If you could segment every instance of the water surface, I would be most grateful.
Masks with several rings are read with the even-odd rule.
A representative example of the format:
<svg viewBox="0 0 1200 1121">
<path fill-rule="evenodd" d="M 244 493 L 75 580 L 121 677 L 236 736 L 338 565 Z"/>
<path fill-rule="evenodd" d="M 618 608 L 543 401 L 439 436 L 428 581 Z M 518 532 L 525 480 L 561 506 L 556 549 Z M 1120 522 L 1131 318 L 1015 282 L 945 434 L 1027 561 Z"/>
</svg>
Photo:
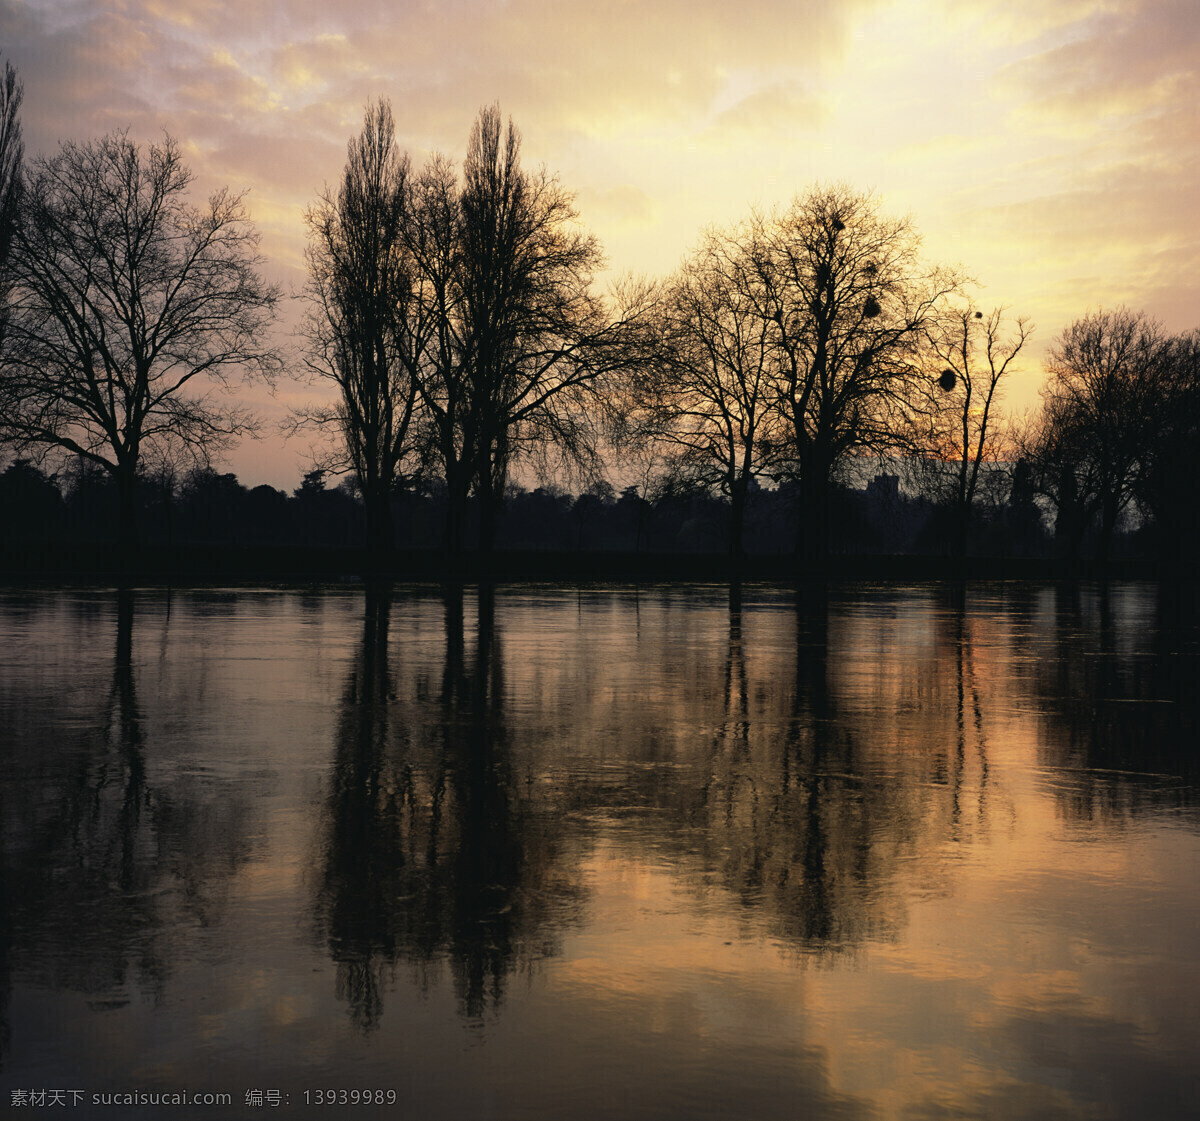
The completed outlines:
<svg viewBox="0 0 1200 1121">
<path fill-rule="evenodd" d="M 1013 586 L 779 587 L 433 589 L 28 590 L 0 592 L 0 1092 L 82 1090 L 74 1116 L 161 1116 L 153 1107 L 97 1104 L 93 1094 L 229 1094 L 195 1116 L 319 1115 L 412 1118 L 1180 1118 L 1200 1116 L 1200 993 L 1196 701 L 1200 665 L 1195 600 L 1148 586 Z M 394 1091 L 394 1105 L 319 1107 L 317 1091 Z"/>
</svg>

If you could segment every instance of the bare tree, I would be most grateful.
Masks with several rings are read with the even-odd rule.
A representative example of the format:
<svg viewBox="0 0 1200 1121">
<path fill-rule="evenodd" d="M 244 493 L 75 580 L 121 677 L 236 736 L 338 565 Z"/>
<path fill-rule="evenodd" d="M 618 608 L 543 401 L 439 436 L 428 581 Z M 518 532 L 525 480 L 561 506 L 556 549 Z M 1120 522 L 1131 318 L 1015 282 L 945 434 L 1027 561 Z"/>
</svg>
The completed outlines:
<svg viewBox="0 0 1200 1121">
<path fill-rule="evenodd" d="M 511 121 L 503 128 L 498 106 L 480 111 L 471 135 L 463 171 L 459 265 L 461 370 L 467 389 L 473 488 L 480 506 L 480 547 L 489 550 L 510 466 L 519 457 L 544 457 L 549 453 L 582 461 L 595 454 L 597 435 L 592 396 L 601 377 L 630 364 L 629 329 L 647 309 L 640 290 L 625 294 L 630 297 L 615 315 L 593 288 L 593 277 L 604 261 L 597 241 L 580 228 L 572 196 L 543 170 L 529 174 L 520 167 L 520 134 Z"/>
<path fill-rule="evenodd" d="M 929 350 L 925 363 L 933 368 L 933 376 L 917 386 L 913 403 L 914 452 L 918 463 L 926 469 L 928 488 L 936 499 L 949 503 L 955 514 L 954 548 L 958 557 L 966 554 L 970 524 L 983 470 L 1004 459 L 1003 439 L 996 429 L 994 408 L 1001 393 L 1003 381 L 1032 331 L 1026 319 L 1018 318 L 1010 332 L 1004 331 L 1004 308 L 995 308 L 987 315 L 962 304 L 930 322 L 924 332 Z"/>
<path fill-rule="evenodd" d="M 218 190 L 203 208 L 192 206 L 186 196 L 192 178 L 172 137 L 143 150 L 120 132 L 93 142 L 64 144 L 57 155 L 36 161 L 26 183 L 13 245 L 9 336 L 5 347 L 4 377 L 14 408 L 5 418 L 6 430 L 20 445 L 67 450 L 112 473 L 120 492 L 120 538 L 127 546 L 137 543 L 135 489 L 143 454 L 156 442 L 175 441 L 205 461 L 255 426 L 246 409 L 216 400 L 216 391 L 230 387 L 234 370 L 270 375 L 278 363 L 264 337 L 278 300 L 278 291 L 259 277 L 258 236 L 247 217 L 242 195 Z"/>
<path fill-rule="evenodd" d="M 1030 494 L 1045 501 L 1054 512 L 1054 539 L 1056 551 L 1064 558 L 1077 557 L 1093 511 L 1085 507 L 1085 497 L 1094 493 L 1094 464 L 1083 453 L 1087 443 L 1086 433 L 1075 421 L 1075 416 L 1059 401 L 1044 398 L 1042 407 L 1027 414 L 1016 424 L 1014 432 L 1014 454 L 1018 470 L 1022 473 L 1023 484 Z"/>
<path fill-rule="evenodd" d="M 631 381 L 630 406 L 624 418 L 627 434 L 660 444 L 675 472 L 700 485 L 720 489 L 730 500 L 729 554 L 735 560 L 742 555 L 745 514 L 750 486 L 771 465 L 773 446 L 769 438 L 772 384 L 778 350 L 771 323 L 760 314 L 753 286 L 753 269 L 747 258 L 744 231 L 710 232 L 667 288 L 662 313 L 663 346 Z"/>
<path fill-rule="evenodd" d="M 1144 315 L 1122 308 L 1091 313 L 1069 325 L 1050 349 L 1048 367 L 1050 378 L 1044 390 L 1043 415 L 1028 454 L 1038 470 L 1041 487 L 1059 509 L 1059 530 L 1066 532 L 1071 551 L 1075 553 L 1089 524 L 1098 520 L 1100 559 L 1108 559 L 1117 522 L 1134 496 L 1141 455 L 1150 442 L 1154 402 L 1157 396 L 1166 343 L 1160 324 Z"/>
<path fill-rule="evenodd" d="M 340 439 L 336 451 L 321 464 L 326 469 L 352 471 L 365 501 L 368 545 L 376 552 L 394 547 L 391 496 L 414 452 L 410 436 L 417 399 L 417 372 L 432 329 L 431 310 L 420 296 L 417 265 L 407 250 L 406 224 L 409 220 L 409 163 L 396 148 L 390 104 L 382 100 L 367 109 L 362 133 L 349 142 L 346 166 L 336 196 L 327 188 L 305 216 L 311 234 L 308 250 L 310 313 L 306 322 L 310 369 L 337 386 L 340 398 L 334 406 L 307 409 L 296 415 L 302 424 L 336 428 Z"/>
<path fill-rule="evenodd" d="M 11 286 L 10 257 L 23 181 L 23 145 L 19 115 L 23 89 L 11 64 L 6 61 L 3 84 L 0 88 L 0 356 L 7 335 L 9 314 L 8 307 Z M 0 440 L 7 434 L 5 420 L 15 408 L 16 400 L 11 386 L 0 370 Z M 3 462 L 3 449 L 0 445 L 0 462 Z"/>
<path fill-rule="evenodd" d="M 7 268 L 16 226 L 17 213 L 23 180 L 23 161 L 24 149 L 19 112 L 23 97 L 23 88 L 11 63 L 6 62 L 3 83 L 0 87 L 0 283 L 7 287 Z"/>
<path fill-rule="evenodd" d="M 464 543 L 467 503 L 474 475 L 479 419 L 466 370 L 466 336 L 462 316 L 462 290 L 460 282 L 460 252 L 462 224 L 457 171 L 445 157 L 435 154 L 415 179 L 410 194 L 410 222 L 405 226 L 407 247 L 417 267 L 421 297 L 434 326 L 419 366 L 417 385 L 420 398 L 420 443 L 424 461 L 443 473 L 447 497 L 444 543 L 448 553 L 460 553 Z"/>
<path fill-rule="evenodd" d="M 512 464 L 523 458 L 543 467 L 555 460 L 594 468 L 597 463 L 599 393 L 604 377 L 632 364 L 637 333 L 648 329 L 649 298 L 643 286 L 626 286 L 609 301 L 595 291 L 592 277 L 604 261 L 597 241 L 580 227 L 572 198 L 547 171 L 525 172 L 520 164 L 520 134 L 510 120 L 505 128 L 497 106 L 482 108 L 472 129 L 460 186 L 447 162 L 436 157 L 416 180 L 409 248 L 420 267 L 422 297 L 431 309 L 432 332 L 420 366 L 421 403 L 437 459 L 446 476 L 448 495 L 447 547 L 454 552 L 463 546 L 468 495 L 474 495 L 479 509 L 479 545 L 485 552 L 493 545 L 499 509 Z"/>
<path fill-rule="evenodd" d="M 1200 330 L 1167 339 L 1162 348 L 1156 383 L 1148 402 L 1146 439 L 1138 462 L 1134 493 L 1142 510 L 1154 520 L 1160 554 L 1171 561 L 1193 562 L 1200 547 L 1200 504 L 1195 499 L 1200 490 Z"/>
<path fill-rule="evenodd" d="M 771 323 L 777 354 L 776 392 L 778 408 L 789 430 L 790 474 L 798 478 L 802 499 L 801 544 L 812 559 L 822 556 L 828 549 L 831 488 L 837 471 L 851 454 L 880 451 L 897 445 L 899 423 L 910 397 L 917 347 L 943 300 L 957 288 L 958 277 L 946 270 L 927 267 L 918 259 L 919 239 L 909 221 L 881 216 L 873 196 L 839 186 L 813 189 L 776 217 L 753 216 L 749 250 L 755 271 L 760 314 Z"/>
</svg>

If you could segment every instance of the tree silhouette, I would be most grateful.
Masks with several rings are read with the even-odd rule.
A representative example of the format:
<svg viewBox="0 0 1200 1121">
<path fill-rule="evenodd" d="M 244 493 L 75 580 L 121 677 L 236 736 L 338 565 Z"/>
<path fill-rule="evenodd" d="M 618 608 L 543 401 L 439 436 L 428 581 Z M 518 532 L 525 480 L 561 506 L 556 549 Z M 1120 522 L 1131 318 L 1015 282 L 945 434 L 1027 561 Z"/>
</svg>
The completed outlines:
<svg viewBox="0 0 1200 1121">
<path fill-rule="evenodd" d="M 17 214 L 23 181 L 23 158 L 24 150 L 19 112 L 23 96 L 23 88 L 12 65 L 6 61 L 3 83 L 0 87 L 0 340 L 3 336 L 9 280 L 8 266 L 17 219 Z"/>
<path fill-rule="evenodd" d="M 32 980 L 40 987 L 82 993 L 94 1007 L 117 1007 L 129 1001 L 132 986 L 160 997 L 179 959 L 178 932 L 191 927 L 220 925 L 225 912 L 229 885 L 251 854 L 255 810 L 233 781 L 184 773 L 168 765 L 171 736 L 152 715 L 159 703 L 190 728 L 200 717 L 201 694 L 189 688 L 164 697 L 172 679 L 158 678 L 159 688 L 139 688 L 140 595 L 127 588 L 75 603 L 75 635 L 81 650 L 93 649 L 94 623 L 113 624 L 112 667 L 82 659 L 68 675 L 13 674 L 6 676 L 0 695 L 6 719 L 0 734 L 0 751 L 9 779 L 0 789 L 5 831 L 0 851 L 4 893 L 0 905 L 0 1012 L 4 972 Z"/>
<path fill-rule="evenodd" d="M 505 129 L 497 105 L 481 109 L 471 134 L 460 188 L 445 161 L 435 158 L 420 178 L 417 189 L 422 220 L 413 230 L 414 246 L 437 317 L 436 340 L 429 350 L 420 389 L 437 457 L 447 481 L 448 517 L 447 544 L 453 552 L 463 545 L 468 494 L 479 504 L 479 548 L 490 550 L 510 470 L 518 459 L 595 464 L 597 443 L 596 415 L 604 377 L 635 362 L 650 308 L 647 290 L 637 285 L 617 290 L 615 307 L 593 290 L 593 275 L 604 263 L 597 241 L 579 227 L 572 197 L 547 171 L 525 172 L 520 163 L 520 133 L 510 120 Z"/>
<path fill-rule="evenodd" d="M 1002 438 L 997 436 L 994 412 L 1003 381 L 1032 331 L 1025 319 L 1017 319 L 1007 338 L 1003 331 L 1004 309 L 997 308 L 986 314 L 961 305 L 930 324 L 925 331 L 931 363 L 936 376 L 918 391 L 914 404 L 914 450 L 927 494 L 950 505 L 955 515 L 954 551 L 960 557 L 965 556 L 972 514 L 985 465 L 997 465 L 1003 457 Z"/>
<path fill-rule="evenodd" d="M 1099 520 L 1098 554 L 1108 560 L 1116 524 L 1134 496 L 1140 458 L 1152 439 L 1153 411 L 1166 355 L 1166 341 L 1160 325 L 1143 314 L 1121 309 L 1092 312 L 1069 325 L 1051 348 L 1048 366 L 1050 378 L 1043 391 L 1044 408 L 1023 440 L 1022 452 L 1034 467 L 1038 487 L 1053 503 L 1057 511 L 1056 534 L 1064 551 L 1076 556 L 1089 525 Z"/>
<path fill-rule="evenodd" d="M 310 313 L 306 327 L 312 370 L 338 387 L 338 404 L 299 413 L 300 422 L 337 428 L 341 445 L 324 467 L 352 469 L 364 499 L 368 544 L 376 553 L 394 547 L 391 495 L 413 450 L 408 441 L 417 399 L 417 366 L 430 332 L 430 310 L 418 296 L 415 265 L 405 250 L 406 241 L 408 160 L 396 150 L 390 104 L 383 100 L 367 109 L 362 133 L 349 142 L 346 167 L 336 196 L 327 188 L 305 216 L 311 234 L 308 252 Z"/>
<path fill-rule="evenodd" d="M 772 461 L 770 392 L 777 346 L 769 321 L 759 314 L 743 232 L 735 230 L 726 233 L 710 232 L 667 288 L 661 318 L 664 343 L 653 359 L 638 370 L 630 385 L 630 407 L 621 414 L 618 435 L 645 449 L 658 446 L 670 472 L 696 485 L 717 488 L 730 498 L 729 552 L 734 561 L 742 555 L 746 505 L 751 486 Z"/>
<path fill-rule="evenodd" d="M 144 453 L 154 444 L 174 440 L 203 462 L 255 426 L 247 410 L 214 399 L 215 389 L 227 388 L 235 368 L 270 375 L 278 363 L 263 337 L 280 295 L 259 277 L 258 236 L 248 220 L 242 196 L 220 190 L 200 209 L 185 199 L 192 178 L 172 137 L 143 150 L 120 132 L 95 141 L 63 144 L 58 154 L 35 162 L 25 186 L 13 247 L 9 329 L 4 362 L 6 432 L 21 446 L 61 449 L 86 458 L 113 475 L 120 495 L 120 537 L 127 546 L 137 542 L 135 488 Z"/>
<path fill-rule="evenodd" d="M 1138 459 L 1134 489 L 1140 508 L 1154 520 L 1160 554 L 1174 562 L 1192 562 L 1200 545 L 1200 512 L 1195 499 L 1200 490 L 1200 331 L 1167 339 L 1148 407 L 1147 437 Z"/>
<path fill-rule="evenodd" d="M 4 340 L 7 334 L 8 308 L 11 279 L 9 265 L 23 178 L 23 148 L 19 110 L 23 95 L 23 89 L 11 64 L 6 61 L 3 83 L 0 87 L 0 363 Z M 9 392 L 3 369 L 0 365 L 0 441 L 5 436 L 6 418 L 16 407 L 16 395 Z M 0 462 L 3 462 L 3 446 L 0 442 Z"/>
<path fill-rule="evenodd" d="M 830 526 L 830 501 L 836 472 L 853 451 L 890 449 L 898 443 L 898 423 L 910 396 L 917 346 L 943 300 L 956 289 L 958 278 L 948 271 L 926 267 L 918 259 L 919 238 L 909 221 L 881 216 L 874 198 L 844 186 L 818 187 L 797 198 L 785 213 L 769 218 L 756 214 L 751 225 L 749 252 L 753 263 L 760 314 L 769 321 L 778 355 L 776 399 L 788 433 L 789 474 L 798 477 L 803 514 L 801 543 L 811 560 L 827 552 Z"/>
</svg>

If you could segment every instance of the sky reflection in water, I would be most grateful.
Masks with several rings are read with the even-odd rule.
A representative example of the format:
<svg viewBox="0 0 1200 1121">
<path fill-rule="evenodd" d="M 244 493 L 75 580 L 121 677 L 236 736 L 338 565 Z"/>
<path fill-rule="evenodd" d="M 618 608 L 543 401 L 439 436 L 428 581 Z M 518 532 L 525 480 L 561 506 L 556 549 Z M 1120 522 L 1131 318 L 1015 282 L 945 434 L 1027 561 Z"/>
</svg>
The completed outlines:
<svg viewBox="0 0 1200 1121">
<path fill-rule="evenodd" d="M 243 1105 L 246 1089 L 279 1089 L 300 1110 L 305 1088 L 395 1087 L 401 1104 L 382 1115 L 437 1117 L 1175 1118 L 1200 1116 L 1193 1057 L 1200 1052 L 1195 727 L 1198 654 L 1195 602 L 1148 587 L 929 586 L 813 590 L 696 588 L 391 590 L 19 591 L 0 595 L 0 802 L 4 841 L 0 946 L 0 1089 L 41 1088 L 230 1092 L 235 1105 L 204 1116 L 262 1116 Z"/>
</svg>

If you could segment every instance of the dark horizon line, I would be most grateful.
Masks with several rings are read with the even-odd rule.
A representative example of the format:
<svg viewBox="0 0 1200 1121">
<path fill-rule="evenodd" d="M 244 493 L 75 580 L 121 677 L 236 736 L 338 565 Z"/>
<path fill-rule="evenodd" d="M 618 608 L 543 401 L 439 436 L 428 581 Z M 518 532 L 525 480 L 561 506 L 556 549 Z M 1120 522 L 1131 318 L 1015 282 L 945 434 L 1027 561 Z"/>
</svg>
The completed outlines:
<svg viewBox="0 0 1200 1121">
<path fill-rule="evenodd" d="M 488 554 L 472 549 L 450 558 L 443 549 L 397 549 L 383 556 L 358 546 L 144 546 L 132 558 L 116 544 L 68 545 L 29 543 L 0 545 L 0 579 L 7 583 L 140 581 L 169 585 L 178 580 L 199 582 L 257 580 L 356 584 L 374 581 L 442 584 L 508 582 L 625 583 L 734 583 L 752 581 L 788 583 L 866 581 L 888 583 L 957 580 L 1200 580 L 1200 565 L 1148 557 L 1122 557 L 1110 559 L 970 555 L 966 557 L 910 553 L 833 553 L 823 560 L 804 559 L 793 553 L 750 553 L 734 559 L 728 553 L 608 550 L 495 549 Z"/>
</svg>

